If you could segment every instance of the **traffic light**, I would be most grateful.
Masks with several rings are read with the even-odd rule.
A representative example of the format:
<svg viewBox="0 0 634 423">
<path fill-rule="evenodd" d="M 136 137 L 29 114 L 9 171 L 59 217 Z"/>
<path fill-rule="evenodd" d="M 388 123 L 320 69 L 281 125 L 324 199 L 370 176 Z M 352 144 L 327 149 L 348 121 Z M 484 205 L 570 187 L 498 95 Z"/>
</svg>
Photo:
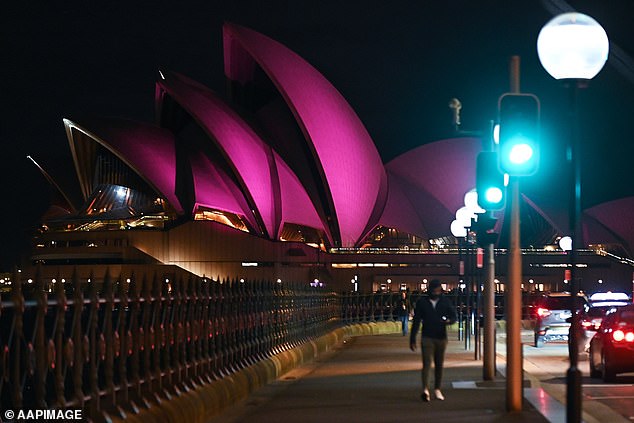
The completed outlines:
<svg viewBox="0 0 634 423">
<path fill-rule="evenodd" d="M 478 218 L 476 224 L 471 228 L 476 234 L 476 239 L 478 246 L 485 247 L 489 244 L 495 244 L 499 238 L 499 234 L 495 232 L 495 227 L 497 223 L 497 218 L 492 217 L 490 213 L 485 213 L 481 214 L 478 214 Z"/>
<path fill-rule="evenodd" d="M 476 172 L 476 187 L 478 203 L 481 208 L 487 210 L 498 210 L 504 208 L 505 198 L 505 194 L 504 177 L 498 167 L 498 152 L 482 152 L 477 155 Z"/>
<path fill-rule="evenodd" d="M 538 170 L 539 160 L 539 119 L 540 107 L 538 98 L 531 94 L 503 94 L 499 100 L 499 166 L 501 171 L 512 176 L 526 176 L 534 174 Z"/>
</svg>

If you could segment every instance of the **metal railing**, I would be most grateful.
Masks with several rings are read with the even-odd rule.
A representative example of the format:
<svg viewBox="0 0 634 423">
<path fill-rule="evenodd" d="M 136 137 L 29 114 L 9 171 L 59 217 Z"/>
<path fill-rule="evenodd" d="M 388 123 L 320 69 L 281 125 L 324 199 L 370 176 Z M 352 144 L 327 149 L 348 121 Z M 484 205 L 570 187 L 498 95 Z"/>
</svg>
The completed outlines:
<svg viewBox="0 0 634 423">
<path fill-rule="evenodd" d="M 399 293 L 335 293 L 307 284 L 233 280 L 215 281 L 205 278 L 170 279 L 146 275 L 113 278 L 107 273 L 100 279 L 60 278 L 46 280 L 38 276 L 24 283 L 17 272 L 11 281 L 11 290 L 0 296 L 0 411 L 27 409 L 81 409 L 92 421 L 105 421 L 108 415 L 122 415 L 139 407 L 148 406 L 153 398 L 165 398 L 226 376 L 256 362 L 314 339 L 343 324 L 398 320 Z M 456 292 L 447 294 L 457 308 L 461 323 L 466 314 L 475 312 L 474 303 L 465 304 L 465 299 Z M 423 293 L 411 291 L 409 298 L 412 308 Z"/>
<path fill-rule="evenodd" d="M 107 415 L 121 415 L 137 406 L 147 404 L 148 398 L 167 397 L 228 375 L 260 360 L 320 336 L 340 325 L 341 300 L 337 294 L 303 284 L 227 280 L 219 282 L 203 278 L 164 280 L 147 275 L 112 278 L 108 273 L 101 280 L 72 277 L 66 280 L 44 281 L 40 276 L 24 284 L 17 272 L 12 281 L 12 289 L 0 299 L 0 409 L 5 410 L 36 409 L 84 409 L 84 415 L 95 421 L 104 421 Z"/>
</svg>

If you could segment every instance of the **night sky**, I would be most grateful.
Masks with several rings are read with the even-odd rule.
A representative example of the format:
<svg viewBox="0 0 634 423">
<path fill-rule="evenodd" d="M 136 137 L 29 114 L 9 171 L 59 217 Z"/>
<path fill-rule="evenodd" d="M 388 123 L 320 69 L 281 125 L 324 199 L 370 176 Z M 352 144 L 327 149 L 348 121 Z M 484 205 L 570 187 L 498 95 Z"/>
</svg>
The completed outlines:
<svg viewBox="0 0 634 423">
<path fill-rule="evenodd" d="M 456 96 L 463 103 L 463 130 L 481 130 L 496 116 L 497 98 L 508 89 L 508 57 L 516 53 L 522 57 L 522 91 L 539 95 L 542 106 L 542 166 L 538 174 L 524 182 L 525 189 L 535 201 L 567 195 L 561 189 L 563 155 L 567 133 L 567 92 L 540 67 L 535 46 L 539 30 L 556 12 L 569 4 L 560 0 L 540 1 L 447 1 L 323 0 L 311 2 L 294 0 L 164 1 L 106 2 L 16 2 L 3 8 L 0 19 L 1 84 L 2 90 L 0 137 L 2 160 L 2 239 L 0 267 L 6 268 L 28 243 L 27 235 L 47 206 L 51 196 L 47 183 L 25 156 L 30 153 L 74 198 L 80 196 L 61 118 L 88 114 L 125 117 L 146 121 L 154 121 L 154 85 L 158 69 L 178 71 L 224 94 L 221 23 L 229 21 L 248 26 L 285 44 L 317 68 L 347 99 L 366 126 L 385 162 L 412 148 L 450 135 L 448 100 Z M 585 207 L 634 194 L 631 174 L 634 146 L 631 128 L 634 93 L 634 29 L 630 21 L 634 5 L 631 0 L 592 1 L 570 1 L 571 6 L 594 17 L 604 26 L 613 45 L 610 61 L 581 97 L 580 107 L 584 173 L 583 202 Z"/>
</svg>

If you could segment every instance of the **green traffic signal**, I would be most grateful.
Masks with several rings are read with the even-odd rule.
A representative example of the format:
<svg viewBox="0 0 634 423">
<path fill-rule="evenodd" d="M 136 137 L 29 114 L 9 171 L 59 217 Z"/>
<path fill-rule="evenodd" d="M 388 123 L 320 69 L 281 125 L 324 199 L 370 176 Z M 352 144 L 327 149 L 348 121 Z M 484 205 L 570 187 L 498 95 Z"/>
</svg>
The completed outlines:
<svg viewBox="0 0 634 423">
<path fill-rule="evenodd" d="M 534 174 L 538 170 L 539 160 L 539 101 L 533 94 L 504 94 L 499 101 L 499 166 L 502 172 L 507 173 L 512 176 L 526 176 Z"/>
<path fill-rule="evenodd" d="M 499 171 L 498 164 L 498 153 L 494 152 L 482 152 L 477 155 L 476 172 L 476 190 L 478 194 L 478 203 L 480 207 L 486 210 L 498 210 L 503 208 L 505 203 L 504 198 L 505 190 L 503 174 Z"/>
<path fill-rule="evenodd" d="M 501 202 L 503 198 L 503 192 L 501 188 L 497 187 L 491 187 L 486 189 L 485 194 L 485 198 L 486 202 L 490 203 L 497 204 Z"/>
</svg>

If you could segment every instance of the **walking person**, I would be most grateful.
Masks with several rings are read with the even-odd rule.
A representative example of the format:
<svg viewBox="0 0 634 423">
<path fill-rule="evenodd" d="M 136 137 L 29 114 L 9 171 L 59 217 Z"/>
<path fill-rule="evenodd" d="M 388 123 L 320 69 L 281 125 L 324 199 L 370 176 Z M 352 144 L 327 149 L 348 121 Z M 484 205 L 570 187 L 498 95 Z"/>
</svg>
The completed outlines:
<svg viewBox="0 0 634 423">
<path fill-rule="evenodd" d="M 401 291 L 401 294 L 395 305 L 398 316 L 402 326 L 402 335 L 405 336 L 408 334 L 409 321 L 409 317 L 411 310 L 411 306 L 410 299 L 406 291 Z"/>
<path fill-rule="evenodd" d="M 429 387 L 432 359 L 434 364 L 434 397 L 439 400 L 445 400 L 441 390 L 444 358 L 446 349 L 448 343 L 446 326 L 455 322 L 457 318 L 455 308 L 443 294 L 441 282 L 436 279 L 429 281 L 428 296 L 421 297 L 416 303 L 410 341 L 410 349 L 416 352 L 416 338 L 419 328 L 422 322 L 421 346 L 422 362 L 422 377 L 423 393 L 420 398 L 426 402 L 431 400 Z"/>
</svg>

